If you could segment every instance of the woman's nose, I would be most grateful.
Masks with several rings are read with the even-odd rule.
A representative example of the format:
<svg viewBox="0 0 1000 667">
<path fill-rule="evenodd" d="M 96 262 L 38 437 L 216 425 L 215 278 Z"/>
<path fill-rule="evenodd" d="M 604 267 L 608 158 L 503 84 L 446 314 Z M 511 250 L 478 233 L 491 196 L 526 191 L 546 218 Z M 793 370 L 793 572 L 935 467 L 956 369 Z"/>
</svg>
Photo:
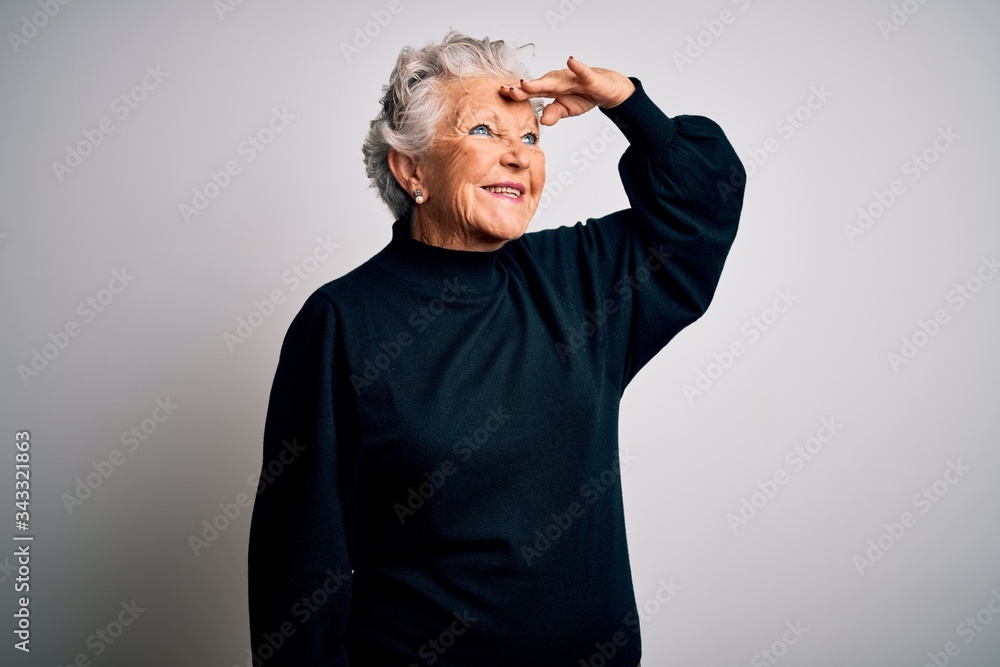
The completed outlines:
<svg viewBox="0 0 1000 667">
<path fill-rule="evenodd" d="M 502 158 L 505 165 L 513 168 L 522 169 L 527 168 L 530 164 L 532 158 L 531 149 L 519 139 L 518 140 L 509 142 L 507 152 L 506 150 Z"/>
</svg>

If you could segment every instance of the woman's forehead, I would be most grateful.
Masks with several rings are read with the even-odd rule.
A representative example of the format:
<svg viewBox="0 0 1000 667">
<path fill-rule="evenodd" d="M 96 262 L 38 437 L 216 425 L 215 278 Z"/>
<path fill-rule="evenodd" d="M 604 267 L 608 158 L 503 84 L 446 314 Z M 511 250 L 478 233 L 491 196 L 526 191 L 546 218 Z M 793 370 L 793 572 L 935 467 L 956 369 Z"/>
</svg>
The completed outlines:
<svg viewBox="0 0 1000 667">
<path fill-rule="evenodd" d="M 515 101 L 504 96 L 499 92 L 502 85 L 517 85 L 518 81 L 507 81 L 496 77 L 479 76 L 460 79 L 452 79 L 446 82 L 440 101 L 458 118 L 470 113 L 492 113 L 498 116 L 523 116 L 527 119 L 536 119 L 534 109 L 530 101 Z"/>
</svg>

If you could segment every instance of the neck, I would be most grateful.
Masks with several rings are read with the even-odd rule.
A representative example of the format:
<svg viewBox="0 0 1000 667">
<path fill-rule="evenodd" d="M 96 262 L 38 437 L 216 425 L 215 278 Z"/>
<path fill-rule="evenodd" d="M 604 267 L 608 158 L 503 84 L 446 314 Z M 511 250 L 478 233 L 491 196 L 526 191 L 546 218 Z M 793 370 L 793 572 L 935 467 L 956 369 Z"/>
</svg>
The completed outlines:
<svg viewBox="0 0 1000 667">
<path fill-rule="evenodd" d="M 411 229 L 411 238 L 429 245 L 456 250 L 487 252 L 498 250 L 506 243 L 506 239 L 497 239 L 472 235 L 459 224 L 445 224 L 438 221 L 431 220 L 425 208 L 418 205 L 413 210 Z"/>
<path fill-rule="evenodd" d="M 448 281 L 457 281 L 468 288 L 469 294 L 494 293 L 506 277 L 500 257 L 502 250 L 479 252 L 452 249 L 425 243 L 412 236 L 410 219 L 397 219 L 392 226 L 392 239 L 386 248 L 377 256 L 377 261 L 391 272 L 408 280 L 438 290 Z"/>
</svg>

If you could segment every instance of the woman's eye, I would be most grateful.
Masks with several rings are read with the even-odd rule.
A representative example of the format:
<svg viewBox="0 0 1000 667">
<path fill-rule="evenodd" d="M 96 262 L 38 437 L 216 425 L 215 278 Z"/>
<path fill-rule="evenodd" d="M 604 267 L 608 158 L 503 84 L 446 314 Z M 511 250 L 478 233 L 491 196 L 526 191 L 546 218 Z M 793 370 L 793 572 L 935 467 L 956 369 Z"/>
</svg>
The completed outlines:
<svg viewBox="0 0 1000 667">
<path fill-rule="evenodd" d="M 481 124 L 474 127 L 470 130 L 469 134 L 477 134 L 487 136 L 492 136 L 492 133 L 487 125 Z"/>
<path fill-rule="evenodd" d="M 531 132 L 527 134 L 522 137 L 522 141 L 527 144 L 532 146 L 537 145 L 539 137 L 536 133 Z"/>
</svg>

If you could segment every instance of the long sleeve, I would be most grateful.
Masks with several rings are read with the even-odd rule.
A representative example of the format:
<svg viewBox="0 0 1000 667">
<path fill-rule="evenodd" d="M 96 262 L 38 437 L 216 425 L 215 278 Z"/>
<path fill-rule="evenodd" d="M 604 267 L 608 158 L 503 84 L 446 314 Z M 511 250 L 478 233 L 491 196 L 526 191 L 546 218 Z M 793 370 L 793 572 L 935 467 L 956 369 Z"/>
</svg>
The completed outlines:
<svg viewBox="0 0 1000 667">
<path fill-rule="evenodd" d="M 349 534 L 351 527 L 351 450 L 348 419 L 338 416 L 338 406 L 344 406 L 344 388 L 337 378 L 336 323 L 333 307 L 327 298 L 317 293 L 308 298 L 286 334 L 271 391 L 265 426 L 261 476 L 251 522 L 248 558 L 249 604 L 252 652 L 270 667 L 347 667 L 348 661 L 343 641 L 350 610 L 352 576 Z"/>
<path fill-rule="evenodd" d="M 652 257 L 650 275 L 660 290 L 634 290 L 629 354 L 625 366 L 624 384 L 628 382 L 675 334 L 706 312 L 719 281 L 726 256 L 734 240 L 743 203 L 744 167 L 720 127 L 712 120 L 698 116 L 678 116 L 670 120 L 643 95 L 604 112 L 615 120 L 631 144 L 619 162 L 619 170 L 632 207 L 632 221 L 643 252 L 633 256 L 633 275 L 639 277 L 648 257 Z"/>
<path fill-rule="evenodd" d="M 582 324 L 564 333 L 556 348 L 564 360 L 587 351 L 604 361 L 606 372 L 619 380 L 622 391 L 644 365 L 677 333 L 704 313 L 714 295 L 726 256 L 734 240 L 743 201 L 745 169 L 722 130 L 713 120 L 698 116 L 667 117 L 647 96 L 639 81 L 632 78 L 637 90 L 622 104 L 604 111 L 630 142 L 619 163 L 619 171 L 631 208 L 572 226 L 525 235 L 525 244 L 535 256 L 548 263 L 558 300 Z"/>
<path fill-rule="evenodd" d="M 716 182 L 742 167 L 718 126 L 704 118 L 663 116 L 638 85 L 635 94 L 608 113 L 630 140 L 619 169 L 631 207 L 584 223 L 521 235 L 493 252 L 475 252 L 430 246 L 410 237 L 408 221 L 396 220 L 389 244 L 368 262 L 318 289 L 306 302 L 286 335 L 270 398 L 264 440 L 264 472 L 292 446 L 297 455 L 263 483 L 254 510 L 250 539 L 250 612 L 255 654 L 280 667 L 383 667 L 421 663 L 438 667 L 574 665 L 614 637 L 628 637 L 607 667 L 635 667 L 642 654 L 625 530 L 618 437 L 620 396 L 629 380 L 675 333 L 705 312 L 736 229 L 743 191 L 723 193 Z"/>
</svg>

